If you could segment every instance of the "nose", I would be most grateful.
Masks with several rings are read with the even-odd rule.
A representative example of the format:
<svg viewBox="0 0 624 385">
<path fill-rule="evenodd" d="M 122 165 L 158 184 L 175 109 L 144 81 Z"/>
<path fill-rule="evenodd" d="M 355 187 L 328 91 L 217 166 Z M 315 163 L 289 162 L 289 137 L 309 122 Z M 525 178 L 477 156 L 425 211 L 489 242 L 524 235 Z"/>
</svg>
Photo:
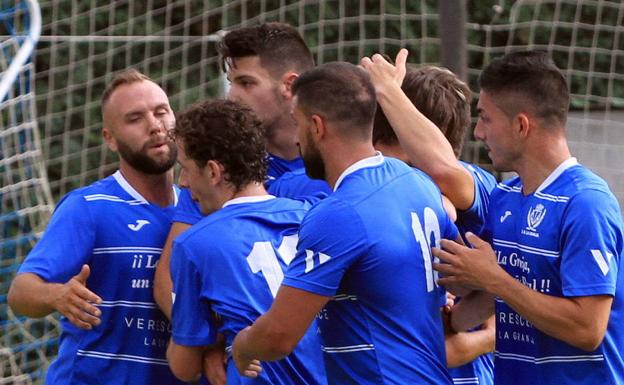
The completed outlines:
<svg viewBox="0 0 624 385">
<path fill-rule="evenodd" d="M 477 121 L 473 134 L 474 138 L 480 141 L 484 141 L 485 137 L 484 134 L 483 125 L 480 118 Z"/>
<path fill-rule="evenodd" d="M 184 188 L 188 188 L 191 186 L 189 186 L 187 177 L 186 173 L 183 168 L 180 173 L 178 182 L 179 186 Z"/>
<path fill-rule="evenodd" d="M 152 114 L 153 115 L 150 115 L 149 125 L 150 129 L 150 134 L 161 132 L 161 131 L 166 134 L 168 130 L 168 125 L 165 121 L 165 120 L 159 117 L 157 117 Z"/>
</svg>

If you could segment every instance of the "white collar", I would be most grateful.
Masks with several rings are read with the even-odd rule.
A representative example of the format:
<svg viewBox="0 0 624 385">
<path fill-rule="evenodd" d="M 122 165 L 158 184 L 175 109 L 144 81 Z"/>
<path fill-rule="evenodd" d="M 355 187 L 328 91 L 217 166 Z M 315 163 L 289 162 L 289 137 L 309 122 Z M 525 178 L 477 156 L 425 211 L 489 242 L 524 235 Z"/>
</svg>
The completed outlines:
<svg viewBox="0 0 624 385">
<path fill-rule="evenodd" d="M 227 206 L 246 203 L 251 203 L 267 201 L 273 199 L 277 198 L 276 197 L 272 195 L 262 195 L 258 196 L 245 196 L 232 199 L 224 203 L 222 207 L 224 208 Z"/>
<path fill-rule="evenodd" d="M 545 189 L 557 179 L 565 170 L 578 164 L 578 160 L 574 157 L 570 157 L 561 163 L 542 183 L 537 189 L 536 192 L 539 192 Z"/>
<path fill-rule="evenodd" d="M 376 151 L 376 155 L 362 159 L 356 162 L 347 168 L 339 177 L 336 182 L 334 188 L 335 192 L 346 176 L 359 170 L 364 168 L 378 166 L 384 162 L 384 158 L 380 151 Z"/>
<path fill-rule="evenodd" d="M 150 204 L 139 192 L 134 189 L 119 170 L 118 170 L 112 175 L 119 185 L 131 196 L 135 199 L 139 201 L 143 204 Z M 172 186 L 173 193 L 174 197 L 174 206 L 177 206 L 178 202 L 178 192 L 175 186 Z"/>
</svg>

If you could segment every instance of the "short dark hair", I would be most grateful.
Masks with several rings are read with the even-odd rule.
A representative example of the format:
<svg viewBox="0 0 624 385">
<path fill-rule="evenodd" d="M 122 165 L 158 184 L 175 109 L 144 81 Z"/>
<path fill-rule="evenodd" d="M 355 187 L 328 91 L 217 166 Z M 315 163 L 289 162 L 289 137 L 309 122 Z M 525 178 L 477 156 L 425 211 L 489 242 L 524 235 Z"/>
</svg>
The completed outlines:
<svg viewBox="0 0 624 385">
<path fill-rule="evenodd" d="M 319 66 L 300 75 L 293 83 L 292 90 L 297 99 L 297 106 L 307 115 L 316 114 L 332 122 L 342 124 L 345 129 L 341 133 L 352 134 L 361 138 L 371 138 L 373 119 L 377 105 L 375 90 L 368 74 L 362 69 L 352 64 L 344 62 L 331 62 Z"/>
<path fill-rule="evenodd" d="M 113 92 L 119 87 L 123 85 L 126 85 L 143 81 L 150 81 L 155 83 L 152 79 L 137 70 L 133 68 L 130 68 L 117 73 L 113 79 L 103 92 L 101 99 L 101 107 L 103 111 L 105 105 L 109 100 Z"/>
<path fill-rule="evenodd" d="M 278 78 L 290 70 L 299 73 L 314 67 L 314 59 L 304 40 L 295 28 L 285 23 L 272 22 L 250 27 L 245 27 L 233 30 L 227 33 L 219 43 L 217 47 L 220 57 L 220 65 L 225 73 L 228 65 L 235 66 L 234 59 L 251 56 L 258 56 L 263 67 L 267 69 L 273 78 Z"/>
<path fill-rule="evenodd" d="M 255 116 L 250 109 L 236 102 L 225 100 L 210 100 L 194 104 L 178 115 L 172 135 L 175 140 L 181 140 L 187 157 L 195 161 L 200 168 L 205 167 L 207 161 L 212 160 L 216 161 L 224 167 L 225 178 L 238 191 L 250 183 L 255 182 L 265 182 L 267 166 L 267 158 L 264 138 L 260 122 Z"/>
<path fill-rule="evenodd" d="M 494 96 L 494 102 L 507 116 L 512 117 L 523 109 L 526 109 L 544 122 L 545 126 L 565 126 L 570 100 L 569 90 L 565 78 L 545 52 L 537 51 L 520 51 L 511 53 L 494 60 L 484 68 L 479 78 L 480 89 Z"/>
<path fill-rule="evenodd" d="M 460 79 L 452 72 L 445 68 L 433 66 L 424 66 L 418 68 L 408 67 L 401 88 L 415 107 L 438 127 L 450 143 L 457 158 L 461 153 L 466 131 L 471 123 L 470 103 L 472 94 L 467 84 Z M 398 139 L 381 108 L 378 108 L 375 118 L 373 133 L 373 143 L 381 143 L 390 145 L 399 144 Z"/>
</svg>

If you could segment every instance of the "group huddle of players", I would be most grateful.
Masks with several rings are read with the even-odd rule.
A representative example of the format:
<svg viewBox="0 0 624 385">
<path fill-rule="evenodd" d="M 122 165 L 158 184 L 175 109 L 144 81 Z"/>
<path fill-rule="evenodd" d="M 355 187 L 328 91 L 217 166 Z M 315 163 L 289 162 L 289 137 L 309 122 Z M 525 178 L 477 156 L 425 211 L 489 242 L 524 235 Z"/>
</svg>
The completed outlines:
<svg viewBox="0 0 624 385">
<path fill-rule="evenodd" d="M 16 312 L 37 318 L 58 310 L 64 317 L 58 357 L 48 368 L 47 384 L 142 383 L 166 384 L 181 381 L 226 384 L 624 384 L 624 360 L 617 349 L 624 344 L 620 269 L 624 240 L 620 208 L 605 182 L 572 158 L 564 137 L 569 95 L 565 78 L 543 52 L 514 52 L 491 62 L 481 73 L 475 137 L 483 142 L 495 169 L 515 172 L 519 176 L 498 184 L 490 173 L 458 159 L 471 118 L 471 90 L 449 70 L 433 66 L 407 67 L 407 50 L 400 50 L 394 64 L 377 54 L 357 64 L 338 62 L 314 66 L 312 55 L 295 28 L 278 22 L 231 30 L 219 44 L 221 62 L 230 82 L 227 100 L 201 101 L 174 115 L 164 90 L 137 70 L 126 70 L 115 77 L 102 96 L 103 136 L 110 149 L 119 153 L 121 166 L 115 174 L 68 194 L 59 203 L 43 236 L 23 263 L 9 291 L 9 304 Z M 180 179 L 174 185 L 172 168 L 179 163 Z"/>
</svg>

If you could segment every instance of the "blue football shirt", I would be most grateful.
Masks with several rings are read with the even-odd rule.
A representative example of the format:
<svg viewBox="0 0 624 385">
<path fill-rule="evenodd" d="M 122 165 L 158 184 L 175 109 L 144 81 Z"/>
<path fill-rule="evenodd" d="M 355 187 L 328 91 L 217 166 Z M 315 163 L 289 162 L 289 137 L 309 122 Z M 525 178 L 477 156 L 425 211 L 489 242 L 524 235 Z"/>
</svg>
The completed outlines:
<svg viewBox="0 0 624 385">
<path fill-rule="evenodd" d="M 497 183 L 494 176 L 476 165 L 459 161 L 463 167 L 471 173 L 473 179 L 475 190 L 475 197 L 472 206 L 466 210 L 458 210 L 456 224 L 460 233 L 463 237 L 466 232 L 471 232 L 477 235 L 482 234 L 486 223 L 491 192 L 495 187 Z M 449 372 L 455 385 L 471 384 L 480 385 L 489 385 L 493 384 L 493 371 L 494 363 L 492 354 L 488 353 L 480 356 L 471 362 L 456 368 L 449 368 Z"/>
<path fill-rule="evenodd" d="M 323 198 L 332 193 L 331 188 L 326 181 L 313 179 L 307 176 L 305 169 L 301 168 L 296 170 L 285 173 L 279 178 L 272 183 L 268 190 L 271 195 L 296 199 L 299 199 L 309 197 L 316 197 Z"/>
<path fill-rule="evenodd" d="M 441 238 L 454 238 L 459 234 L 442 206 L 440 193 L 429 177 L 399 161 L 379 155 L 359 161 L 348 168 L 337 181 L 334 193 L 313 207 L 302 222 L 296 256 L 289 268 L 283 284 L 332 298 L 318 315 L 328 380 L 331 384 L 451 384 L 451 379 L 445 367 L 444 338 L 440 310 L 445 301 L 445 289 L 437 286 L 430 249 Z"/>
<path fill-rule="evenodd" d="M 213 344 L 216 333 L 224 334 L 228 349 L 237 333 L 251 324 L 270 308 L 283 277 L 283 272 L 294 257 L 300 223 L 310 206 L 306 202 L 268 196 L 246 197 L 231 200 L 221 209 L 204 218 L 198 223 L 182 234 L 174 242 L 171 267 L 175 296 L 172 313 L 173 339 L 177 344 L 187 346 L 201 346 Z M 313 325 L 291 354 L 285 358 L 277 361 L 262 363 L 263 371 L 258 379 L 252 380 L 240 377 L 233 361 L 229 357 L 227 368 L 228 384 L 248 383 L 259 384 L 326 384 L 317 328 Z"/>
<path fill-rule="evenodd" d="M 571 384 L 596 385 L 624 383 L 624 364 L 621 353 L 624 342 L 624 303 L 622 271 L 623 236 L 621 214 L 616 200 L 603 180 L 570 158 L 559 166 L 534 193 L 524 196 L 521 181 L 518 177 L 499 185 L 492 193 L 490 211 L 487 228 L 499 263 L 507 272 L 525 285 L 544 294 L 561 297 L 609 295 L 614 297 L 605 339 L 595 351 L 589 352 L 578 349 L 541 332 L 519 314 L 499 299 L 496 303 L 496 325 L 497 329 L 495 375 L 495 384 L 543 384 L 548 385 Z"/>
<path fill-rule="evenodd" d="M 88 264 L 92 270 L 86 286 L 102 298 L 101 311 L 101 324 L 90 330 L 79 329 L 62 317 L 62 329 L 58 357 L 49 367 L 45 384 L 171 384 L 178 383 L 169 369 L 165 354 L 170 334 L 169 322 L 156 306 L 153 297 L 153 275 L 168 232 L 175 207 L 162 208 L 146 201 L 117 171 L 114 175 L 69 193 L 59 202 L 43 236 L 26 258 L 18 273 L 33 273 L 51 283 L 65 283 L 80 271 L 83 264 Z"/>
<path fill-rule="evenodd" d="M 203 217 L 198 203 L 192 200 L 190 190 L 188 189 L 182 189 L 179 202 L 178 207 L 174 216 L 173 221 L 192 225 L 198 222 Z M 285 173 L 304 168 L 303 160 L 299 157 L 289 161 L 274 155 L 268 153 L 268 160 L 267 179 L 264 186 L 268 188 Z M 274 196 L 297 198 L 289 193 L 290 189 L 283 194 L 277 194 L 270 192 Z M 305 191 L 309 191 L 312 186 L 308 186 Z"/>
</svg>

